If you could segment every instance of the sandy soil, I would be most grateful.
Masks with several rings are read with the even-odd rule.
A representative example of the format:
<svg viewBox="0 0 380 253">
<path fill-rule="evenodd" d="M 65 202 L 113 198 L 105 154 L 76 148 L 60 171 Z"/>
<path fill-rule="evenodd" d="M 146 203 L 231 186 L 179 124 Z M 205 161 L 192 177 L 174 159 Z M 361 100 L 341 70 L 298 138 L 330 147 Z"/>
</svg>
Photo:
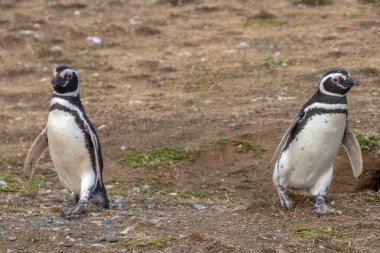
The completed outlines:
<svg viewBox="0 0 380 253">
<path fill-rule="evenodd" d="M 343 214 L 320 217 L 313 213 L 314 200 L 302 191 L 291 192 L 297 204 L 294 212 L 282 211 L 271 181 L 272 169 L 267 167 L 276 145 L 304 102 L 314 93 L 325 70 L 336 67 L 345 68 L 361 80 L 362 85 L 353 89 L 348 95 L 350 111 L 349 120 L 353 129 L 380 132 L 379 102 L 380 84 L 380 59 L 378 55 L 380 42 L 380 6 L 377 1 L 335 1 L 319 6 L 298 5 L 291 1 L 221 1 L 184 0 L 180 1 L 150 0 L 71 1 L 7 0 L 0 2 L 0 119 L 0 179 L 4 182 L 0 192 L 0 252 L 353 252 L 378 252 L 380 247 L 380 194 L 368 189 L 380 167 L 379 152 L 364 152 L 364 175 L 358 180 L 354 179 L 343 148 L 335 164 L 336 172 L 329 196 L 329 202 Z M 32 142 L 45 125 L 52 91 L 50 84 L 53 67 L 64 64 L 77 68 L 81 78 L 81 96 L 88 115 L 98 130 L 105 160 L 104 178 L 112 201 L 110 211 L 99 210 L 93 205 L 88 206 L 84 215 L 78 219 L 60 220 L 59 211 L 73 203 L 53 172 L 48 154 L 40 162 L 35 179 L 28 183 L 22 176 L 22 163 Z M 180 148 L 192 154 L 189 159 L 157 167 L 140 166 L 133 168 L 119 162 L 124 153 L 144 150 L 163 145 Z M 234 140 L 249 141 L 265 149 L 264 154 L 238 153 Z M 100 37 L 101 45 L 89 40 L 89 35 Z"/>
</svg>

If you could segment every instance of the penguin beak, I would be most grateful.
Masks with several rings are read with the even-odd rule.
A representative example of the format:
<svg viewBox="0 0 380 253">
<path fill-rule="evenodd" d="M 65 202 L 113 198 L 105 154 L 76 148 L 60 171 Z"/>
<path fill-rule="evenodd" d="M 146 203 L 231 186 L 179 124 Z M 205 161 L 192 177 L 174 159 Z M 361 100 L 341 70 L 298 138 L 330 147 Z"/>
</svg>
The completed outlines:
<svg viewBox="0 0 380 253">
<path fill-rule="evenodd" d="M 360 85 L 360 81 L 357 79 L 350 77 L 349 77 L 345 80 L 344 80 L 342 84 L 348 87 L 355 86 L 356 86 Z"/>
<path fill-rule="evenodd" d="M 51 84 L 55 87 L 60 86 L 64 86 L 66 82 L 60 75 L 56 75 L 51 81 Z"/>
</svg>

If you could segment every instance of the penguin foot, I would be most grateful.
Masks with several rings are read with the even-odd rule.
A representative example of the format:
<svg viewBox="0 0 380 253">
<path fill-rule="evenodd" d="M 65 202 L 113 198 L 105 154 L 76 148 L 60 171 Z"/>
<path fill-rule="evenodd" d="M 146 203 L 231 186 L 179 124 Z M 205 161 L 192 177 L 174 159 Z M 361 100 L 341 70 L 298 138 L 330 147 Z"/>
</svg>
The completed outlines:
<svg viewBox="0 0 380 253">
<path fill-rule="evenodd" d="M 62 211 L 60 215 L 61 218 L 65 218 L 76 215 L 79 216 L 83 213 L 83 210 L 86 203 L 85 201 L 78 201 L 74 206 L 65 211 Z"/>
<path fill-rule="evenodd" d="M 314 212 L 315 213 L 323 215 L 333 214 L 334 213 L 338 213 L 335 209 L 327 205 L 326 205 L 324 196 L 320 195 L 316 197 L 316 202 Z"/>
<path fill-rule="evenodd" d="M 290 199 L 286 192 L 286 190 L 281 186 L 277 186 L 277 189 L 279 196 L 281 204 L 282 207 L 287 210 L 292 211 L 294 209 L 294 205 L 295 205 L 294 201 Z"/>
</svg>

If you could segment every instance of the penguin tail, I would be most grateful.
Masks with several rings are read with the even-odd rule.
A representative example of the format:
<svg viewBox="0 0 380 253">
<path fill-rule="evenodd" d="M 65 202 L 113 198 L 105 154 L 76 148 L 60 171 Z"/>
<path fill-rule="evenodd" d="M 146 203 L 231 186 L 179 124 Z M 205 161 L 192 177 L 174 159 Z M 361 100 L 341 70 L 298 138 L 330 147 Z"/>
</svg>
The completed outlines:
<svg viewBox="0 0 380 253">
<path fill-rule="evenodd" d="M 104 209 L 109 209 L 109 199 L 106 192 L 104 185 L 102 185 L 99 183 L 95 189 L 92 195 L 92 199 L 94 200 L 97 205 L 101 205 Z"/>
</svg>

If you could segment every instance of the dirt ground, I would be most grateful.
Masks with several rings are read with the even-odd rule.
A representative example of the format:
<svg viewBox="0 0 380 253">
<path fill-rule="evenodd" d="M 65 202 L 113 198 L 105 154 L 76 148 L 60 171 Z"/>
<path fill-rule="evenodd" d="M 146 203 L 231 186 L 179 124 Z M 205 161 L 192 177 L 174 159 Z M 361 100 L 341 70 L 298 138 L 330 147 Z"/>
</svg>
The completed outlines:
<svg viewBox="0 0 380 253">
<path fill-rule="evenodd" d="M 315 92 L 320 79 L 326 69 L 337 67 L 348 69 L 361 80 L 361 86 L 353 88 L 349 94 L 349 120 L 353 129 L 380 132 L 379 102 L 380 86 L 380 1 L 332 0 L 325 5 L 311 6 L 284 0 L 255 1 L 151 0 L 128 0 L 88 1 L 82 0 L 50 1 L 2 0 L 0 4 L 0 108 L 0 185 L 0 252 L 299 252 L 380 252 L 380 194 L 369 189 L 375 171 L 380 169 L 380 152 L 364 153 L 364 176 L 356 182 L 343 149 L 336 162 L 336 172 L 329 196 L 329 204 L 342 211 L 341 215 L 319 216 L 313 213 L 314 201 L 303 191 L 291 192 L 297 206 L 293 212 L 283 211 L 271 181 L 272 168 L 268 168 L 268 163 L 278 142 L 304 102 Z M 67 220 L 59 218 L 59 212 L 73 202 L 58 180 L 48 154 L 40 162 L 34 179 L 29 183 L 22 177 L 22 163 L 31 144 L 46 123 L 52 89 L 50 83 L 53 68 L 58 65 L 68 65 L 77 69 L 81 78 L 81 97 L 87 112 L 99 134 L 105 162 L 104 178 L 111 200 L 111 210 L 103 211 L 90 203 L 82 217 Z M 187 150 L 191 157 L 178 162 L 156 167 L 140 166 L 133 168 L 119 162 L 125 153 L 135 151 L 142 152 L 161 145 Z M 236 140 L 248 141 L 266 149 L 263 154 L 237 153 Z"/>
</svg>

